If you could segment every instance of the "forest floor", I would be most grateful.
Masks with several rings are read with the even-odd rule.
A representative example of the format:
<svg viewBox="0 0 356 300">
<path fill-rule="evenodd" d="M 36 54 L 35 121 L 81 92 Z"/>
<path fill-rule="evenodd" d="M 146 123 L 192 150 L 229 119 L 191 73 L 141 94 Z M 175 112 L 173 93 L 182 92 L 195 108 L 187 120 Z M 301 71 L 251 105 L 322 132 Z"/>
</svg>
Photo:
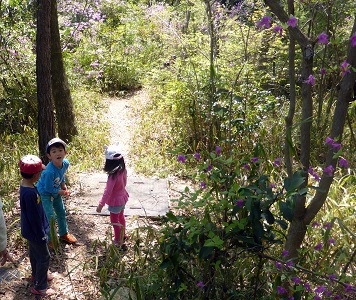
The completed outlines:
<svg viewBox="0 0 356 300">
<path fill-rule="evenodd" d="M 74 245 L 60 244 L 60 250 L 57 254 L 53 252 L 50 264 L 50 270 L 54 276 L 54 280 L 49 285 L 56 293 L 49 299 L 100 299 L 101 295 L 99 282 L 96 270 L 88 267 L 88 262 L 93 259 L 92 246 L 93 242 L 98 240 L 102 241 L 108 236 L 111 229 L 109 217 L 97 215 L 83 215 L 77 209 L 80 204 L 80 183 L 74 183 L 70 188 L 72 193 L 71 197 L 65 200 L 69 230 L 79 241 Z M 107 112 L 104 116 L 111 125 L 110 136 L 111 142 L 119 142 L 126 155 L 126 163 L 128 171 L 128 176 L 135 176 L 134 172 L 130 165 L 130 143 L 136 122 L 133 107 L 133 103 L 145 101 L 148 97 L 144 91 L 139 91 L 133 94 L 120 98 L 109 98 L 105 99 L 108 106 Z M 0 284 L 0 300 L 13 300 L 36 299 L 30 292 L 31 283 L 29 279 L 31 272 L 27 249 L 24 245 L 10 250 L 15 264 L 7 263 L 10 280 L 3 280 Z M 150 218 L 131 216 L 126 217 L 128 235 L 137 228 L 149 225 L 156 228 L 155 220 Z M 174 178 L 170 178 L 167 186 L 169 198 L 177 196 L 178 191 L 182 190 L 184 183 Z M 125 255 L 130 259 L 131 247 L 135 243 L 129 238 L 126 242 L 128 249 Z"/>
</svg>

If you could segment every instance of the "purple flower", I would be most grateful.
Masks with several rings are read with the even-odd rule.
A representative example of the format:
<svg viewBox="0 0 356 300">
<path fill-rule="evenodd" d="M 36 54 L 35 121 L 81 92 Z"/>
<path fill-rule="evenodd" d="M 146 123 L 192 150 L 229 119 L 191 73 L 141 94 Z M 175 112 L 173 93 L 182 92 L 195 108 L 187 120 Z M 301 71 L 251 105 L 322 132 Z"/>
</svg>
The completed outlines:
<svg viewBox="0 0 356 300">
<path fill-rule="evenodd" d="M 243 206 L 243 201 L 244 200 L 240 199 L 236 201 L 236 205 L 240 207 L 241 209 Z"/>
<path fill-rule="evenodd" d="M 327 277 L 329 277 L 329 280 L 333 281 L 334 280 L 337 278 L 335 274 L 331 274 Z"/>
<path fill-rule="evenodd" d="M 348 161 L 346 159 L 342 158 L 340 158 L 339 162 L 339 166 L 342 168 L 348 168 Z"/>
<path fill-rule="evenodd" d="M 319 182 L 320 180 L 320 178 L 317 173 L 314 173 L 312 174 L 315 180 Z"/>
<path fill-rule="evenodd" d="M 325 143 L 331 146 L 334 142 L 334 140 L 332 138 L 328 137 L 327 137 L 325 141 Z"/>
<path fill-rule="evenodd" d="M 341 66 L 342 70 L 342 76 L 346 75 L 347 73 L 351 73 L 350 67 L 351 67 L 349 63 L 345 60 L 342 64 Z"/>
<path fill-rule="evenodd" d="M 216 146 L 215 150 L 218 156 L 220 156 L 221 152 L 221 148 L 218 146 Z"/>
<path fill-rule="evenodd" d="M 339 151 L 341 148 L 341 144 L 337 143 L 334 143 L 331 145 L 334 150 Z"/>
<path fill-rule="evenodd" d="M 207 168 L 208 169 L 203 170 L 206 172 L 207 172 L 211 171 L 213 167 L 212 166 L 210 163 Z"/>
<path fill-rule="evenodd" d="M 314 172 L 313 168 L 310 166 L 308 170 L 308 173 L 312 175 Z"/>
<path fill-rule="evenodd" d="M 291 268 L 294 264 L 293 265 L 293 261 L 288 261 L 286 264 L 287 269 L 288 268 Z"/>
<path fill-rule="evenodd" d="M 327 174 L 329 176 L 333 176 L 333 173 L 335 169 L 334 169 L 332 165 L 330 165 L 324 169 L 323 172 Z"/>
<path fill-rule="evenodd" d="M 332 238 L 331 237 L 328 241 L 328 244 L 333 245 L 335 244 L 335 240 Z"/>
<path fill-rule="evenodd" d="M 200 281 L 200 282 L 197 283 L 197 286 L 201 288 L 205 287 L 204 286 L 204 283 Z"/>
<path fill-rule="evenodd" d="M 253 160 L 251 161 L 255 163 L 258 162 L 259 158 L 258 157 L 254 157 L 250 160 Z"/>
<path fill-rule="evenodd" d="M 323 227 L 324 228 L 330 230 L 331 228 L 331 222 L 328 222 L 324 224 Z"/>
<path fill-rule="evenodd" d="M 320 224 L 319 223 L 315 221 L 315 222 L 312 223 L 312 227 L 315 228 L 320 226 Z"/>
<path fill-rule="evenodd" d="M 283 267 L 281 263 L 277 261 L 276 260 L 275 265 L 278 270 L 282 270 Z"/>
<path fill-rule="evenodd" d="M 196 160 L 200 161 L 201 160 L 201 156 L 200 153 L 195 153 L 194 156 Z"/>
<path fill-rule="evenodd" d="M 329 43 L 328 39 L 328 35 L 324 32 L 322 32 L 318 37 L 318 41 L 316 41 L 320 44 L 323 44 L 327 45 Z"/>
<path fill-rule="evenodd" d="M 179 161 L 177 162 L 185 163 L 186 161 L 186 157 L 184 156 L 185 155 L 179 154 L 177 160 Z"/>
<path fill-rule="evenodd" d="M 305 290 L 310 291 L 311 291 L 311 288 L 309 284 L 308 283 L 304 283 L 303 286 L 305 289 Z"/>
<path fill-rule="evenodd" d="M 352 47 L 356 46 L 356 31 L 350 39 Z"/>
<path fill-rule="evenodd" d="M 271 17 L 269 16 L 265 16 L 257 23 L 257 27 L 258 29 L 262 29 L 263 27 L 267 28 L 267 29 L 271 27 L 270 20 L 271 22 Z"/>
<path fill-rule="evenodd" d="M 203 190 L 204 188 L 205 190 L 206 186 L 205 182 L 201 182 L 200 185 Z"/>
<path fill-rule="evenodd" d="M 277 186 L 275 184 L 271 183 L 270 186 L 270 188 L 275 188 Z"/>
<path fill-rule="evenodd" d="M 284 257 L 288 257 L 289 255 L 289 251 L 287 250 L 283 250 L 282 253 L 283 258 Z"/>
<path fill-rule="evenodd" d="M 316 181 L 320 181 L 320 177 L 318 175 L 313 169 L 311 166 L 310 166 L 308 170 L 308 173 L 312 175 Z"/>
<path fill-rule="evenodd" d="M 281 161 L 284 159 L 280 158 L 276 158 L 274 161 L 274 166 L 280 166 L 281 165 Z"/>
<path fill-rule="evenodd" d="M 326 291 L 326 287 L 324 286 L 318 286 L 315 290 L 316 293 L 322 293 Z"/>
<path fill-rule="evenodd" d="M 301 283 L 301 279 L 300 278 L 296 276 L 297 277 L 293 277 L 292 280 L 294 283 L 299 284 Z"/>
<path fill-rule="evenodd" d="M 280 286 L 277 286 L 277 294 L 278 294 L 282 295 L 287 293 L 286 289 Z"/>
<path fill-rule="evenodd" d="M 352 285 L 346 283 L 345 286 L 345 292 L 350 293 L 351 291 L 352 293 L 354 289 Z"/>
<path fill-rule="evenodd" d="M 313 299 L 314 300 L 321 300 L 321 297 L 319 295 L 315 295 Z"/>
<path fill-rule="evenodd" d="M 293 16 L 292 15 L 288 21 L 287 20 L 287 25 L 293 28 L 296 27 L 297 21 L 297 19 Z"/>
<path fill-rule="evenodd" d="M 324 75 L 326 74 L 326 71 L 323 67 L 320 71 L 321 74 Z"/>
<path fill-rule="evenodd" d="M 320 243 L 318 244 L 313 248 L 317 251 L 320 251 L 321 250 L 323 246 L 322 243 Z"/>
<path fill-rule="evenodd" d="M 274 27 L 273 30 L 274 33 L 277 34 L 279 33 L 280 37 L 281 35 L 282 37 L 283 29 L 282 27 L 277 25 L 277 26 Z"/>
<path fill-rule="evenodd" d="M 308 79 L 304 81 L 304 83 L 309 84 L 313 86 L 315 83 L 315 79 L 313 75 L 309 75 Z"/>
<path fill-rule="evenodd" d="M 250 167 L 247 162 L 243 167 L 244 168 L 247 170 L 250 170 Z"/>
</svg>

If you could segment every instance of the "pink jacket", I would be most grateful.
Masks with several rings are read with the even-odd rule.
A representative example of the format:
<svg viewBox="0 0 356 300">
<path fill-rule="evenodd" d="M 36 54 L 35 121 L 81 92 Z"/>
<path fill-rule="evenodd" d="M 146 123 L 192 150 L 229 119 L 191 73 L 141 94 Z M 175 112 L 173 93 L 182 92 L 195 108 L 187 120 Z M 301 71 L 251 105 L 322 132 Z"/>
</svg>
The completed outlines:
<svg viewBox="0 0 356 300">
<path fill-rule="evenodd" d="M 127 170 L 125 169 L 121 174 L 117 174 L 113 179 L 113 176 L 109 176 L 106 185 L 102 198 L 99 203 L 102 207 L 106 204 L 110 206 L 121 206 L 125 204 L 128 200 L 129 195 L 125 188 L 127 183 Z"/>
</svg>

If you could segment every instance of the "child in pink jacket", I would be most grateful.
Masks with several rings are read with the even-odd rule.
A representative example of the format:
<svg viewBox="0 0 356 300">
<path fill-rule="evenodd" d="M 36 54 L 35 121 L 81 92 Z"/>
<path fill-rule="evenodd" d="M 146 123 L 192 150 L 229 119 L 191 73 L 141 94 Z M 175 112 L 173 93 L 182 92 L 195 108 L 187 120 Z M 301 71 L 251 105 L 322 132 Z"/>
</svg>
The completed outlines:
<svg viewBox="0 0 356 300">
<path fill-rule="evenodd" d="M 125 162 L 118 145 L 112 145 L 105 148 L 105 154 L 106 160 L 104 170 L 108 175 L 108 179 L 106 185 L 102 198 L 99 202 L 96 211 L 100 213 L 105 204 L 107 204 L 110 215 L 110 220 L 113 226 L 115 239 L 114 240 L 114 244 L 118 246 L 123 250 L 128 249 L 124 243 L 124 240 L 126 224 L 124 210 L 126 204 L 128 200 L 129 195 L 126 190 L 127 178 L 127 171 L 125 167 Z"/>
</svg>

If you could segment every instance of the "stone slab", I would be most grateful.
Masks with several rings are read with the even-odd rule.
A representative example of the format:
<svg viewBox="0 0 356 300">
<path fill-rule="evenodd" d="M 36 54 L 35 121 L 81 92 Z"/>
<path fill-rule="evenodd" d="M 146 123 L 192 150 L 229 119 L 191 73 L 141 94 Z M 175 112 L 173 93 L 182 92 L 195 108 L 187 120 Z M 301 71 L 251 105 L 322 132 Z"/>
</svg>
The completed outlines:
<svg viewBox="0 0 356 300">
<path fill-rule="evenodd" d="M 6 267 L 0 267 L 0 282 L 5 281 L 9 282 L 16 279 L 20 279 L 22 275 L 17 269 L 10 268 Z"/>
<path fill-rule="evenodd" d="M 154 217 L 163 216 L 168 212 L 169 206 L 169 199 L 166 179 L 141 177 L 135 176 L 128 176 L 127 189 L 129 195 L 129 199 L 126 205 L 125 211 L 125 215 L 130 216 L 141 216 Z M 96 209 L 98 203 L 101 198 L 104 191 L 107 179 L 107 175 L 104 173 L 96 173 L 92 174 L 82 174 L 80 178 L 80 193 L 76 196 L 79 200 L 78 210 L 85 214 L 97 214 Z M 106 205 L 101 212 L 102 215 L 110 215 Z"/>
</svg>

